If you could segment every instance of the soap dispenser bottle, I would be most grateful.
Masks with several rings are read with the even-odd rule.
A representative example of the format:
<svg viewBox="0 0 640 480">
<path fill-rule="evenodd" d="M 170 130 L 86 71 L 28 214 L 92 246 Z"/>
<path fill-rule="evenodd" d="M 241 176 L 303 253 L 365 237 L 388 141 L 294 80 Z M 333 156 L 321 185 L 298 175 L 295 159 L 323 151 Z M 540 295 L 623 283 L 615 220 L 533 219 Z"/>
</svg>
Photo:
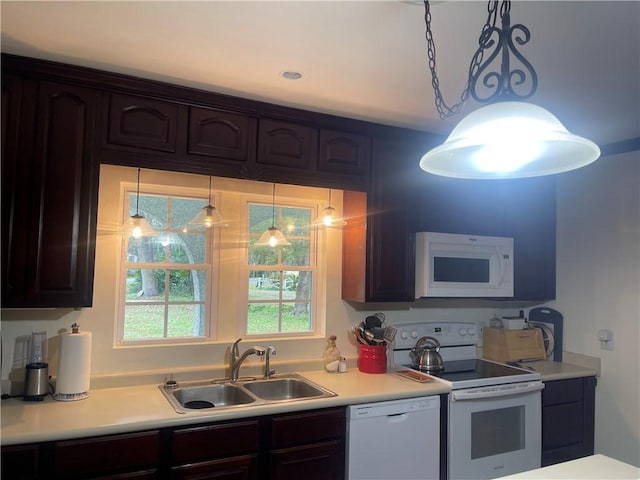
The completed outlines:
<svg viewBox="0 0 640 480">
<path fill-rule="evenodd" d="M 337 337 L 335 335 L 331 335 L 327 340 L 327 345 L 325 351 L 323 355 L 323 359 L 325 370 L 332 373 L 338 372 L 339 368 L 340 361 L 341 355 L 336 345 L 336 341 Z"/>
</svg>

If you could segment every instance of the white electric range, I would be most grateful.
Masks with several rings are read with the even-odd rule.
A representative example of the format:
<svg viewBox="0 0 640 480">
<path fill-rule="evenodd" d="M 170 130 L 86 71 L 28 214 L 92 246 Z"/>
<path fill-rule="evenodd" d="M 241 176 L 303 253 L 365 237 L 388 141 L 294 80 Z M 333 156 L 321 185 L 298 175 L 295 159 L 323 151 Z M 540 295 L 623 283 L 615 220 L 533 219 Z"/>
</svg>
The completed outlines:
<svg viewBox="0 0 640 480">
<path fill-rule="evenodd" d="M 436 338 L 441 344 L 440 352 L 444 367 L 441 371 L 423 371 L 435 380 L 448 384 L 452 390 L 448 397 L 447 447 L 448 452 L 447 477 L 452 480 L 463 479 L 489 479 L 541 467 L 541 391 L 544 387 L 539 373 L 475 357 L 479 333 L 475 324 L 470 322 L 413 322 L 393 325 L 398 330 L 391 346 L 391 358 L 395 369 L 419 371 L 412 363 L 409 353 L 421 337 L 428 336 Z"/>
</svg>

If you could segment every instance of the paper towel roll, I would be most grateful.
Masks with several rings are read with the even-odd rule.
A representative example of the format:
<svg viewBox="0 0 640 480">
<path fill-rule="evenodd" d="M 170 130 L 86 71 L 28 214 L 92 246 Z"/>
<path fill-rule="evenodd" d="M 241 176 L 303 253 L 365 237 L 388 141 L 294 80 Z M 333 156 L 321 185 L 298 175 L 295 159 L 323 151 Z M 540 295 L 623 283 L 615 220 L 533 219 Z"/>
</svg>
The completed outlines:
<svg viewBox="0 0 640 480">
<path fill-rule="evenodd" d="M 77 333 L 64 333 L 60 334 L 60 345 L 58 371 L 54 398 L 61 400 L 73 400 L 87 397 L 90 383 L 91 357 L 91 332 L 84 331 Z"/>
</svg>

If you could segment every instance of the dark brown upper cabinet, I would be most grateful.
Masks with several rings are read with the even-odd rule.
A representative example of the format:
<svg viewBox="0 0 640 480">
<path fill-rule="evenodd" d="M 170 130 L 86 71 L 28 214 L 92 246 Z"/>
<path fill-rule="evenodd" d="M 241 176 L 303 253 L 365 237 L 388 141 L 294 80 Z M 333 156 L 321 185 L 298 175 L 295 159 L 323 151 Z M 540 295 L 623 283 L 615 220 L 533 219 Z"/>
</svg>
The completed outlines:
<svg viewBox="0 0 640 480">
<path fill-rule="evenodd" d="M 316 173 L 317 153 L 317 144 L 318 140 L 317 129 L 304 125 L 268 119 L 261 119 L 259 123 L 258 144 L 256 163 L 256 173 L 260 176 L 265 175 L 270 179 L 280 175 L 293 179 L 301 176 Z"/>
<path fill-rule="evenodd" d="M 542 177 L 506 180 L 465 180 L 440 177 L 424 173 L 421 178 L 420 199 L 420 213 L 416 231 L 425 231 L 510 237 L 514 239 L 514 297 L 510 300 L 521 301 L 540 301 L 555 299 L 555 281 L 556 261 L 555 257 L 556 209 L 556 185 L 554 177 Z"/>
<path fill-rule="evenodd" d="M 321 129 L 319 136 L 319 147 L 318 172 L 320 176 L 326 175 L 328 177 L 342 178 L 349 183 L 342 188 L 353 188 L 360 185 L 364 191 L 368 189 L 371 160 L 370 138 L 365 135 L 355 134 L 332 130 Z"/>
<path fill-rule="evenodd" d="M 176 152 L 176 144 L 178 121 L 178 104 L 130 95 L 110 94 L 108 130 L 107 139 L 109 144 L 135 147 L 143 149 L 164 152 Z"/>
<path fill-rule="evenodd" d="M 99 165 L 93 150 L 99 93 L 93 89 L 45 81 L 23 80 L 21 92 L 14 86 L 14 80 L 7 79 L 8 90 L 4 91 L 5 76 L 3 76 L 3 118 L 10 122 L 3 134 L 3 194 L 3 199 L 9 202 L 3 206 L 3 270 L 2 307 L 73 307 L 90 306 L 92 302 Z M 14 109 L 20 103 L 19 113 Z M 14 133 L 18 129 L 17 143 Z"/>
<path fill-rule="evenodd" d="M 246 162 L 253 156 L 254 152 L 250 147 L 256 132 L 256 119 L 246 116 L 212 109 L 191 107 L 189 111 L 188 142 L 188 153 L 241 162 Z"/>
</svg>

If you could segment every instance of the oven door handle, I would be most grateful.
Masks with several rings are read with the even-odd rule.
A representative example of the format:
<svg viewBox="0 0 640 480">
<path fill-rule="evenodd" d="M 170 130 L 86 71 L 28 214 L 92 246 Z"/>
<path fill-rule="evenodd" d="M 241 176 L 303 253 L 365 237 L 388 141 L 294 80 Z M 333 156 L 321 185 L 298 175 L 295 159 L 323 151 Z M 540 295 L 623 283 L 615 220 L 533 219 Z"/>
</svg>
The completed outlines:
<svg viewBox="0 0 640 480">
<path fill-rule="evenodd" d="M 545 385 L 541 382 L 528 382 L 530 383 L 501 385 L 460 390 L 455 390 L 451 392 L 451 398 L 455 401 L 469 401 L 481 399 L 509 396 L 520 395 L 543 390 Z"/>
</svg>

